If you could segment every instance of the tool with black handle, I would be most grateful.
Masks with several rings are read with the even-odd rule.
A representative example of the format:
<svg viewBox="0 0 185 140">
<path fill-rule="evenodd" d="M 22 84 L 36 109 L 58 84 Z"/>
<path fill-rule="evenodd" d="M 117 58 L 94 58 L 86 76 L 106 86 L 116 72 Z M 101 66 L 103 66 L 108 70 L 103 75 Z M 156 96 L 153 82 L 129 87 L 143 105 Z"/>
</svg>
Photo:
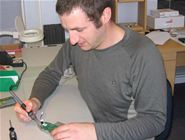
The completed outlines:
<svg viewBox="0 0 185 140">
<path fill-rule="evenodd" d="M 26 106 L 17 96 L 11 89 L 10 91 L 11 95 L 13 96 L 16 101 L 20 104 L 22 108 L 26 111 Z M 38 126 L 41 126 L 41 122 L 37 119 L 36 115 L 31 111 L 29 113 L 28 111 L 28 116 L 38 124 Z"/>
<path fill-rule="evenodd" d="M 13 87 L 18 86 L 21 80 L 23 73 L 26 71 L 27 67 L 26 63 L 24 61 L 23 63 L 25 64 L 25 68 L 21 75 L 20 74 L 20 79 L 17 81 L 15 85 L 11 85 L 9 89 L 10 90 L 10 94 L 14 97 L 15 101 L 19 103 L 23 109 L 27 112 L 29 117 L 37 123 L 40 128 L 41 124 L 39 120 L 38 120 L 36 116 L 32 111 L 28 112 L 26 110 L 26 106 L 17 96 L 13 91 L 13 89 L 12 91 Z"/>
<path fill-rule="evenodd" d="M 45 131 L 49 133 L 57 127 L 59 127 L 57 125 L 47 122 L 43 122 L 41 123 L 37 118 L 35 114 L 31 111 L 29 112 L 28 113 L 28 114 L 31 118 L 33 120 L 38 124 L 38 126 L 40 129 Z M 20 104 L 22 108 L 26 111 L 26 106 L 17 96 L 11 89 L 10 91 L 11 95 L 13 96 L 16 101 Z M 15 140 L 17 139 L 13 139 L 11 140 Z"/>
<path fill-rule="evenodd" d="M 17 140 L 17 136 L 14 128 L 12 127 L 11 120 L 9 120 L 10 125 L 9 132 L 10 130 L 9 138 L 10 136 L 10 140 Z"/>
</svg>

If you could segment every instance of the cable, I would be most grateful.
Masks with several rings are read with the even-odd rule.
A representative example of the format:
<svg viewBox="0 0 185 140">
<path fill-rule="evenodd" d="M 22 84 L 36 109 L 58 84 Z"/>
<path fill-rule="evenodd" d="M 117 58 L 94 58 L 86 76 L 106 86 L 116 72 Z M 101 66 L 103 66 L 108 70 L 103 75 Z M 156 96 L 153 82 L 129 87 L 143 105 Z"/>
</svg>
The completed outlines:
<svg viewBox="0 0 185 140">
<path fill-rule="evenodd" d="M 21 106 L 26 112 L 26 106 L 19 98 L 13 91 L 12 88 L 19 85 L 20 82 L 22 78 L 22 76 L 27 69 L 27 65 L 24 61 L 23 63 L 25 64 L 25 68 L 22 73 L 21 72 L 20 78 L 16 83 L 15 85 L 11 85 L 9 89 L 10 89 L 10 93 L 14 98 Z M 39 126 L 41 126 L 41 124 L 34 113 L 32 112 L 34 111 L 29 111 L 31 112 L 27 112 L 31 119 L 35 121 L 38 125 Z"/>
<path fill-rule="evenodd" d="M 14 87 L 18 86 L 22 78 L 22 76 L 27 69 L 27 64 L 23 61 L 24 66 L 25 64 L 25 69 L 23 71 L 20 76 L 20 80 L 19 78 L 18 81 L 14 84 L 16 85 L 11 85 L 9 89 L 11 92 L 13 88 Z"/>
</svg>

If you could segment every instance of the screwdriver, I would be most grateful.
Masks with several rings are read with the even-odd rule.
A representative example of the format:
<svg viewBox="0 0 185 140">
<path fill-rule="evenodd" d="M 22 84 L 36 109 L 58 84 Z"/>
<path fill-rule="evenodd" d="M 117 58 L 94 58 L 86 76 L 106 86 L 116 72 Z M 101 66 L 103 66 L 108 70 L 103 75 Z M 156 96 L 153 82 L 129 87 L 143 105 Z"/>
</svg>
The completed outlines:
<svg viewBox="0 0 185 140">
<path fill-rule="evenodd" d="M 9 130 L 10 132 L 9 137 L 10 135 L 10 140 L 17 140 L 17 138 L 16 131 L 15 133 L 13 126 L 12 128 L 11 120 L 9 120 L 10 126 Z"/>
</svg>

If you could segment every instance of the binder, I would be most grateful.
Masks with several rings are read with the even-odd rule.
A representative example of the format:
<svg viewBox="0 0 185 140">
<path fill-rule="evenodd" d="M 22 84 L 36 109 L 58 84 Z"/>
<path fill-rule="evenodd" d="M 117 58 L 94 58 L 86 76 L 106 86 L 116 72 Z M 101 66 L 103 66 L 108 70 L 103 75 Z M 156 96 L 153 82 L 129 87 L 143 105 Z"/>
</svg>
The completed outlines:
<svg viewBox="0 0 185 140">
<path fill-rule="evenodd" d="M 20 78 L 20 77 L 15 70 L 10 70 L 6 71 L 0 71 L 0 92 L 8 92 L 11 90 L 9 89 L 11 85 L 15 85 L 16 83 Z M 16 90 L 17 89 L 19 84 L 18 85 L 12 88 L 12 90 Z"/>
</svg>

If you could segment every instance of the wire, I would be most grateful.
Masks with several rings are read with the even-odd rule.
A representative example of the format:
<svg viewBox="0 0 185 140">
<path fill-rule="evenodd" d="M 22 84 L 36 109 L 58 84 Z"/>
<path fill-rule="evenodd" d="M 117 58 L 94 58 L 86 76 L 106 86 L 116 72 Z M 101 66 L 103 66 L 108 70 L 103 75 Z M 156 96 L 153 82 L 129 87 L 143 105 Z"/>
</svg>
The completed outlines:
<svg viewBox="0 0 185 140">
<path fill-rule="evenodd" d="M 13 88 L 14 87 L 18 86 L 22 78 L 22 76 L 27 69 L 27 64 L 23 61 L 24 66 L 25 64 L 25 69 L 23 71 L 20 76 L 20 80 L 19 78 L 15 85 L 11 85 L 9 89 L 11 92 Z"/>
</svg>

